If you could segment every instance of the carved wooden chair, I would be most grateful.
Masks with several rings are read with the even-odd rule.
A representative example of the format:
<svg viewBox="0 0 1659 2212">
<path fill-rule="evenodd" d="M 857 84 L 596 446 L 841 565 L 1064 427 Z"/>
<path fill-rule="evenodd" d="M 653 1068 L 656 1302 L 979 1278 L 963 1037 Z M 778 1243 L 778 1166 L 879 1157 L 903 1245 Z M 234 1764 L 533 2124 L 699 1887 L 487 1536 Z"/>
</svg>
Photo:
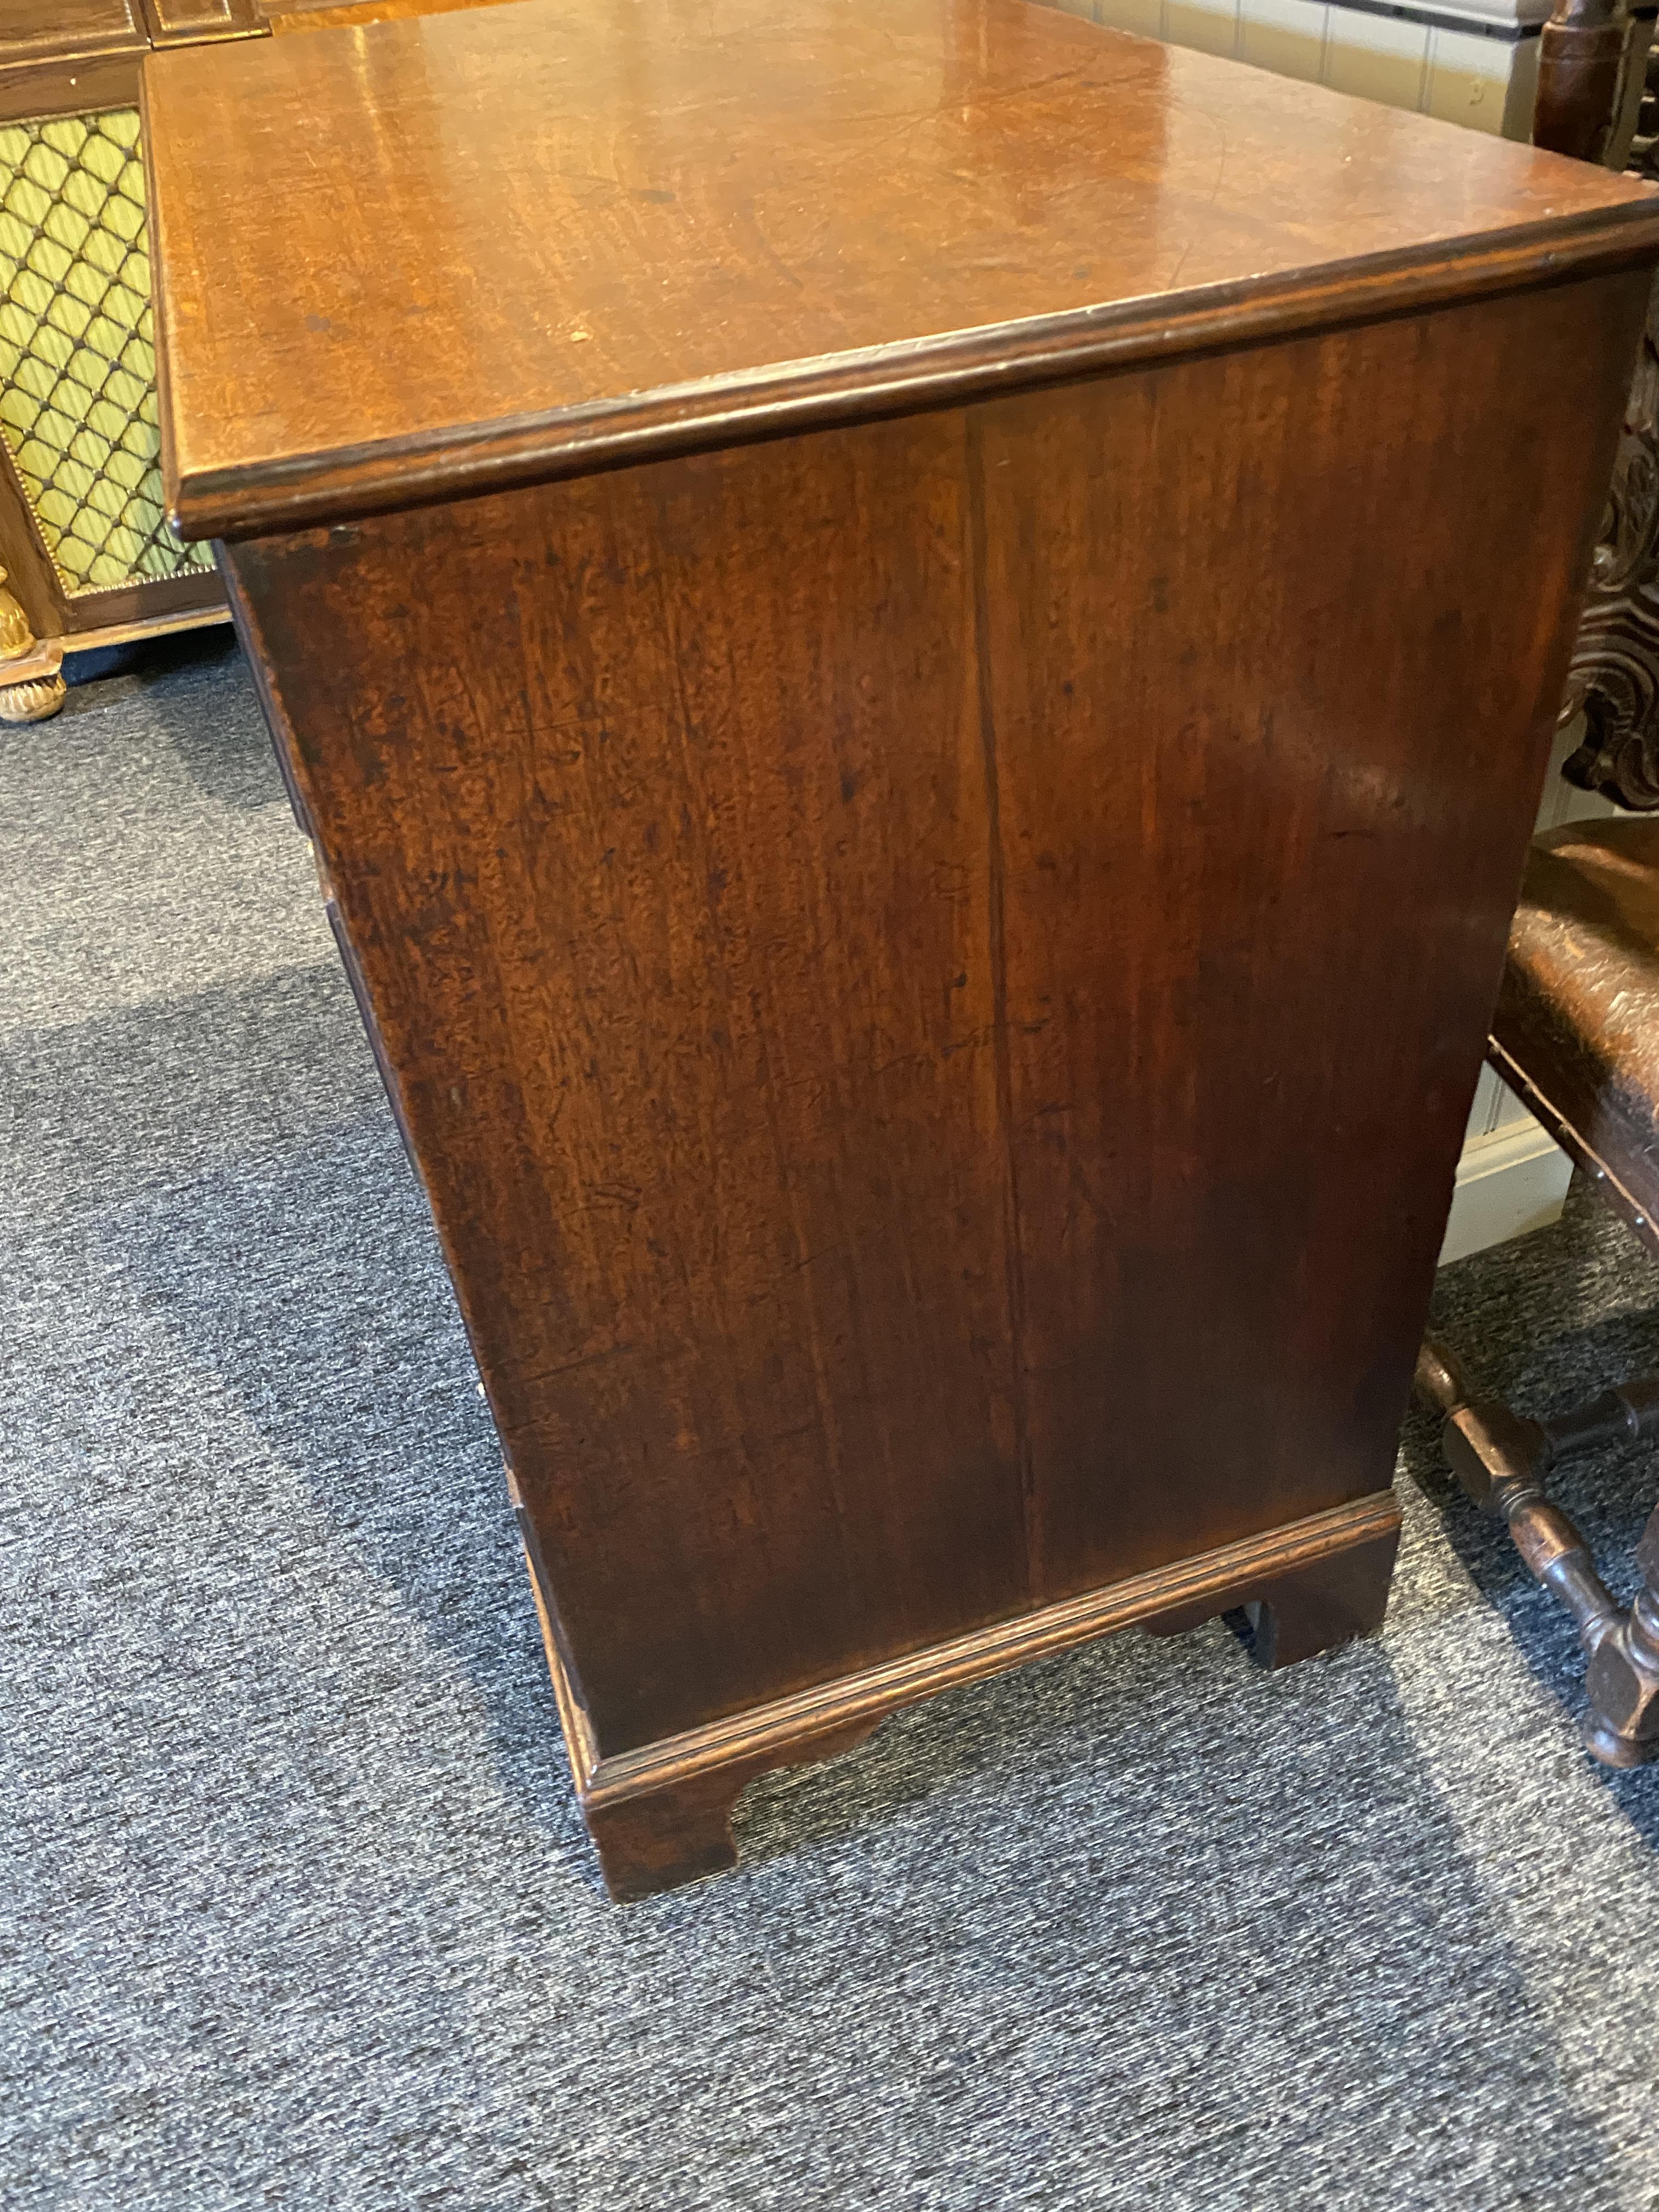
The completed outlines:
<svg viewBox="0 0 1659 2212">
<path fill-rule="evenodd" d="M 1490 1061 L 1639 1238 L 1659 1257 L 1659 291 L 1655 291 L 1561 718 L 1584 714 L 1584 738 L 1563 769 L 1570 781 L 1614 801 L 1624 814 L 1551 832 L 1534 848 L 1512 930 L 1489 1049 Z M 1464 1491 L 1504 1522 L 1528 1569 L 1571 1609 L 1588 1660 L 1585 1746 L 1607 1765 L 1633 1767 L 1659 1755 L 1659 1508 L 1637 1548 L 1644 1584 L 1628 1611 L 1615 1605 L 1575 1526 L 1546 1492 L 1551 1469 L 1565 1459 L 1613 1441 L 1659 1436 L 1659 1376 L 1642 1376 L 1547 1423 L 1528 1419 L 1478 1392 L 1450 1350 L 1431 1336 L 1419 1355 L 1417 1395 L 1443 1417 L 1442 1450 Z M 1560 0 L 1543 40 L 1534 138 L 1555 150 L 1603 160 L 1635 122 L 1633 169 L 1659 177 L 1653 128 L 1659 82 L 1651 60 L 1641 112 L 1620 94 L 1618 64 L 1628 25 L 1611 0 Z"/>
<path fill-rule="evenodd" d="M 1492 1063 L 1656 1257 L 1659 1242 L 1659 821 L 1633 818 L 1577 824 L 1544 838 L 1532 854 L 1510 945 L 1489 1054 Z M 1419 1355 L 1417 1394 L 1443 1417 L 1442 1450 L 1464 1491 L 1487 1511 L 1504 1519 L 1527 1566 L 1571 1608 L 1589 1659 L 1586 1747 L 1606 1764 L 1630 1767 L 1659 1754 L 1659 1509 L 1650 1519 L 1637 1553 L 1644 1585 L 1627 1613 L 1614 1604 L 1574 1525 L 1546 1493 L 1547 1477 L 1561 1460 L 1619 1439 L 1659 1435 L 1659 1375 L 1629 1382 L 1551 1422 L 1528 1419 L 1477 1392 L 1451 1352 L 1431 1336 Z"/>
</svg>

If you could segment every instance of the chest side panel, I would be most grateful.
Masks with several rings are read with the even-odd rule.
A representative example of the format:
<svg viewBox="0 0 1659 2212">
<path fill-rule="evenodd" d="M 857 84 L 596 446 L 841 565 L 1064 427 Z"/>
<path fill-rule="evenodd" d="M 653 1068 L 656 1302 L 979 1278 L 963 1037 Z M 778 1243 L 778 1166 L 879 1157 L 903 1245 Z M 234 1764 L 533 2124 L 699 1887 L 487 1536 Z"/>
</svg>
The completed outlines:
<svg viewBox="0 0 1659 2212">
<path fill-rule="evenodd" d="M 1481 1040 L 1641 305 L 1641 280 L 1619 277 L 913 418 L 750 447 L 232 550 L 243 619 L 325 859 L 602 1751 L 622 1748 L 1384 1486 Z M 1535 401 L 1571 375 L 1585 404 L 1540 436 Z"/>
</svg>

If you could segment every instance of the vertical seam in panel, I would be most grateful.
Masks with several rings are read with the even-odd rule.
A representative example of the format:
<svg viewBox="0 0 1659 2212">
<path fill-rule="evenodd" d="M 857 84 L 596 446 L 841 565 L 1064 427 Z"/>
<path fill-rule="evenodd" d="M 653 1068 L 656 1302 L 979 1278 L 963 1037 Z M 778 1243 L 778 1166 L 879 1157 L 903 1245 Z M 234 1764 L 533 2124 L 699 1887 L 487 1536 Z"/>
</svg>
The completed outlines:
<svg viewBox="0 0 1659 2212">
<path fill-rule="evenodd" d="M 1035 1577 L 1042 1554 L 1029 1428 L 1025 1364 L 1026 1288 L 1024 1272 L 1021 1207 L 1013 1125 L 1006 982 L 1005 877 L 995 720 L 988 660 L 988 556 L 982 447 L 975 408 L 968 408 L 963 417 L 972 599 L 974 653 L 987 816 L 988 859 L 988 947 L 993 991 L 993 1035 L 998 1114 L 1004 1159 L 1004 1237 L 1011 1336 L 1012 1397 L 1028 1588 L 1034 1598 L 1041 1595 Z"/>
</svg>

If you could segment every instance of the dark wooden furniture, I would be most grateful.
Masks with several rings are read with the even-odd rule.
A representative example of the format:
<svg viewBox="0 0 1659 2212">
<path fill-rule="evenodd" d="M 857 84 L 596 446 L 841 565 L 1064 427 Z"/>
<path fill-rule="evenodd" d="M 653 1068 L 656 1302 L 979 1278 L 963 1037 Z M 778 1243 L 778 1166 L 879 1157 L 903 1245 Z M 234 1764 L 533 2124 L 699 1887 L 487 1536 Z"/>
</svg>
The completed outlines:
<svg viewBox="0 0 1659 2212">
<path fill-rule="evenodd" d="M 1626 115 L 1626 85 L 1636 24 L 1627 0 L 1556 0 L 1540 33 L 1538 84 L 1534 99 L 1533 137 L 1537 143 L 1580 160 L 1602 162 Z"/>
<path fill-rule="evenodd" d="M 1659 823 L 1619 819 L 1571 825 L 1540 840 L 1529 857 L 1493 1021 L 1489 1060 L 1649 1249 L 1659 1251 Z M 1659 1510 L 1652 1516 L 1637 1552 L 1644 1583 L 1631 1607 L 1617 1606 L 1578 1531 L 1547 1491 L 1551 1471 L 1564 1460 L 1607 1444 L 1659 1436 L 1659 1376 L 1629 1382 L 1549 1422 L 1526 1419 L 1480 1390 L 1449 1345 L 1430 1336 L 1419 1353 L 1416 1394 L 1442 1420 L 1442 1451 L 1468 1496 L 1507 1528 L 1528 1569 L 1571 1609 L 1588 1660 L 1585 1747 L 1607 1765 L 1629 1768 L 1659 1756 Z M 1569 781 L 1636 816 L 1659 809 L 1659 289 L 1650 301 L 1559 720 L 1583 725 L 1563 771 Z M 1575 46 L 1571 0 L 1564 0 L 1542 52 L 1535 129 L 1540 140 L 1563 152 L 1614 161 L 1626 151 L 1617 118 L 1631 108 L 1626 88 L 1600 63 L 1589 9 Z M 1650 55 L 1632 161 L 1637 174 L 1653 174 L 1656 57 Z"/>
<path fill-rule="evenodd" d="M 37 721 L 62 704 L 64 654 L 227 618 L 223 589 L 207 545 L 181 545 L 167 529 L 158 465 L 143 167 L 137 109 L 140 58 L 155 43 L 255 34 L 264 29 L 250 0 L 0 0 L 0 720 Z"/>
<path fill-rule="evenodd" d="M 343 8 L 303 0 L 0 0 L 0 721 L 38 720 L 62 704 L 64 655 L 228 618 L 224 592 L 207 545 L 180 544 L 166 528 L 159 470 L 142 146 L 137 111 L 140 60 L 153 48 L 266 36 L 272 31 L 419 13 L 477 0 L 353 0 Z M 255 187 L 254 204 L 276 222 L 284 218 Z"/>
<path fill-rule="evenodd" d="M 1540 840 L 1529 860 L 1493 1024 L 1492 1063 L 1650 1249 L 1659 1255 L 1659 822 L 1626 819 L 1577 824 Z M 1419 1358 L 1418 1395 L 1442 1415 L 1444 1455 L 1468 1494 L 1505 1522 L 1528 1567 L 1572 1610 L 1589 1661 L 1585 1746 L 1606 1764 L 1629 1767 L 1659 1755 L 1659 1510 L 1651 1518 L 1637 1554 L 1645 1585 L 1628 1611 L 1611 1598 L 1576 1527 L 1547 1493 L 1547 1476 L 1561 1460 L 1615 1441 L 1659 1436 L 1659 1376 L 1630 1382 L 1552 1422 L 1527 1419 L 1479 1391 L 1448 1346 L 1431 1337 Z"/>
<path fill-rule="evenodd" d="M 369 1031 L 437 1222 L 519 1500 L 580 1796 L 613 1892 L 635 1896 L 731 1863 L 730 1807 L 752 1774 L 847 1747 L 905 1701 L 1133 1623 L 1170 1631 L 1248 1601 L 1281 1662 L 1377 1622 L 1396 1541 L 1392 1456 L 1659 236 L 1659 207 L 1632 185 L 1547 156 L 996 0 L 720 0 L 697 12 L 537 0 L 532 5 L 163 56 L 145 65 L 169 489 L 181 528 L 214 538 Z M 1585 404 L 1539 440 L 1534 395 L 1570 380 Z"/>
<path fill-rule="evenodd" d="M 1609 495 L 1560 713 L 1564 726 L 1583 718 L 1579 742 L 1562 769 L 1568 781 L 1635 811 L 1659 807 L 1659 297 L 1650 306 L 1618 447 Z M 1609 89 L 1603 71 L 1581 72 L 1564 59 L 1560 45 L 1546 46 L 1534 135 L 1547 149 L 1629 165 L 1631 173 L 1659 183 L 1659 46 L 1648 47 L 1638 101 L 1620 84 Z"/>
</svg>

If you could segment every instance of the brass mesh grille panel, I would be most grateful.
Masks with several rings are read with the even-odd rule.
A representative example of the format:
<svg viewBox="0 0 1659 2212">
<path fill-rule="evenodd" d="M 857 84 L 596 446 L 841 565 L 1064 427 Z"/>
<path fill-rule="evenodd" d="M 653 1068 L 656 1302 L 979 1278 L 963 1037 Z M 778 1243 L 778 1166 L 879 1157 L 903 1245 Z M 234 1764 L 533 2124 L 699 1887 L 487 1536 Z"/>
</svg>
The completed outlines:
<svg viewBox="0 0 1659 2212">
<path fill-rule="evenodd" d="M 163 519 L 143 178 L 137 112 L 124 109 L 83 118 L 0 127 L 0 427 L 65 588 L 72 596 L 211 566 L 208 548 L 181 544 Z"/>
</svg>

